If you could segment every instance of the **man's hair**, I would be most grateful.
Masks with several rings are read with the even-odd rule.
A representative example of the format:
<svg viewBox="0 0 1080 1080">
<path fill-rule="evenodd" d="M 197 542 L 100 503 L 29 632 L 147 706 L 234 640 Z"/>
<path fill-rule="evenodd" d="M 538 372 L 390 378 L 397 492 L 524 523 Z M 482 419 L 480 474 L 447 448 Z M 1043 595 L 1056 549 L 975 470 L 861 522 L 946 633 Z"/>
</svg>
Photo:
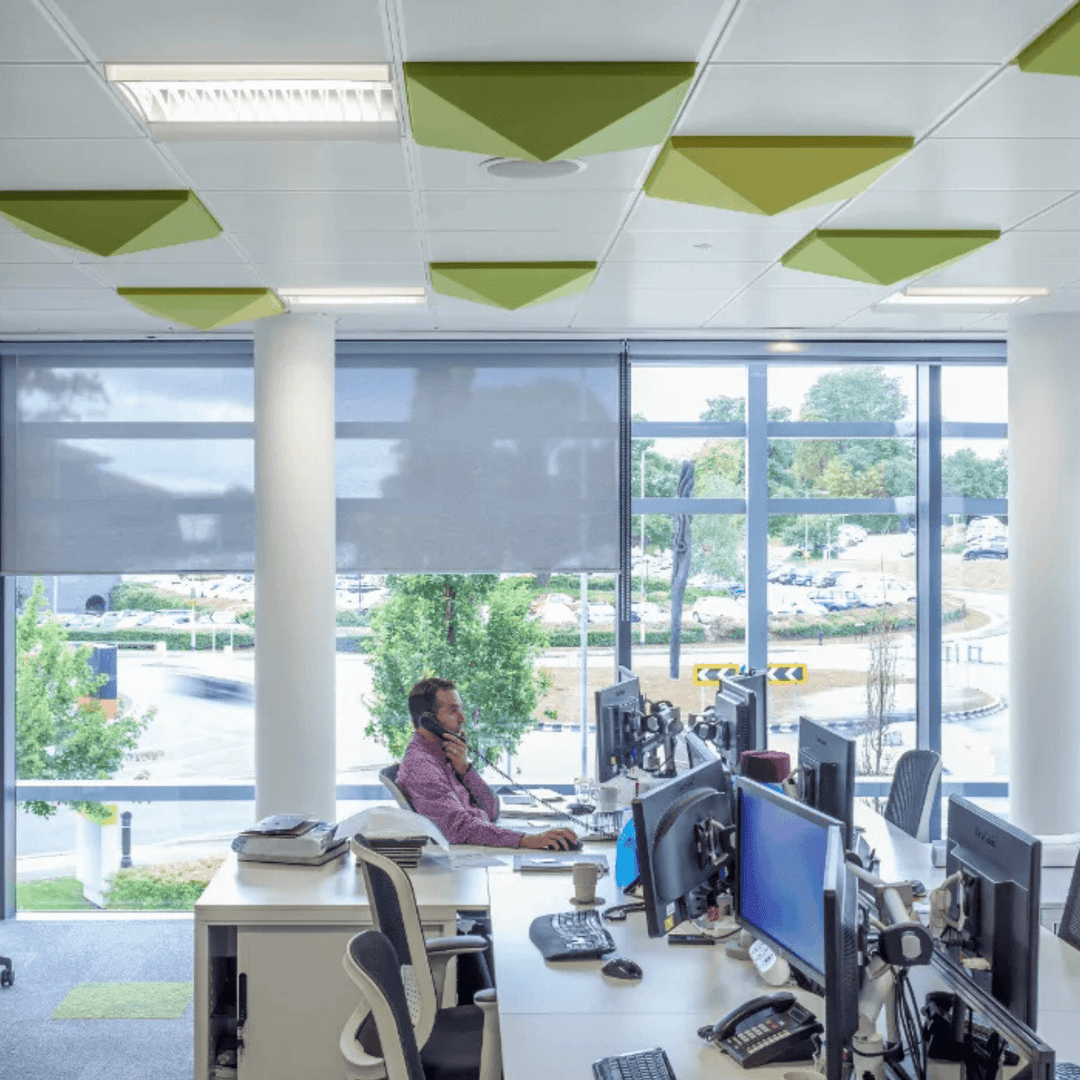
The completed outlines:
<svg viewBox="0 0 1080 1080">
<path fill-rule="evenodd" d="M 436 695 L 439 690 L 456 690 L 456 684 L 453 680 L 437 677 L 428 677 L 417 682 L 409 692 L 408 705 L 414 728 L 418 726 L 419 719 L 425 713 L 436 714 L 438 705 Z"/>
</svg>

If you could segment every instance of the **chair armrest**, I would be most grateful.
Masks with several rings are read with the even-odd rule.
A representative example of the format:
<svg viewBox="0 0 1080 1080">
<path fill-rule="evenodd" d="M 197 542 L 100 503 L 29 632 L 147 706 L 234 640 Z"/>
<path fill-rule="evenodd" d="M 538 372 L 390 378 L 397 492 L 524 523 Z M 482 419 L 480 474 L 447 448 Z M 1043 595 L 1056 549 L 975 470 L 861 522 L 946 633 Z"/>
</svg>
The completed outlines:
<svg viewBox="0 0 1080 1080">
<path fill-rule="evenodd" d="M 497 991 L 495 987 L 489 987 L 474 992 L 473 997 L 473 1002 L 485 1011 L 490 1007 L 497 1005 Z"/>
<path fill-rule="evenodd" d="M 363 1001 L 348 1019 L 339 1040 L 339 1046 L 345 1065 L 344 1076 L 349 1080 L 384 1080 L 386 1073 L 384 1058 L 371 1056 L 364 1051 L 356 1039 L 356 1033 L 370 1012 L 370 1007 Z"/>
<path fill-rule="evenodd" d="M 447 957 L 464 953 L 470 953 L 483 952 L 489 945 L 487 938 L 477 935 L 457 935 L 444 937 L 425 939 L 426 950 L 430 959 L 434 960 L 441 957 Z"/>
</svg>

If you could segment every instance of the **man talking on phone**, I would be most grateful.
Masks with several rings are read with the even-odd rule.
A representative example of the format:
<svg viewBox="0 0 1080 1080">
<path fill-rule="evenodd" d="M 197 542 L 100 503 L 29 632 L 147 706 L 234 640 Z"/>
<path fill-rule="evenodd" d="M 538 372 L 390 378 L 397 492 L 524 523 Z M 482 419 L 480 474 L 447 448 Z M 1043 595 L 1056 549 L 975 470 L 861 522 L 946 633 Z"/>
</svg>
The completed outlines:
<svg viewBox="0 0 1080 1080">
<path fill-rule="evenodd" d="M 471 844 L 489 846 L 565 850 L 577 844 L 576 834 L 571 829 L 557 828 L 535 835 L 524 834 L 494 824 L 498 816 L 498 800 L 470 763 L 463 731 L 466 722 L 461 699 L 453 680 L 431 677 L 418 681 L 409 693 L 408 704 L 415 731 L 399 767 L 397 783 L 405 792 L 415 810 L 432 821 L 451 844 Z"/>
</svg>

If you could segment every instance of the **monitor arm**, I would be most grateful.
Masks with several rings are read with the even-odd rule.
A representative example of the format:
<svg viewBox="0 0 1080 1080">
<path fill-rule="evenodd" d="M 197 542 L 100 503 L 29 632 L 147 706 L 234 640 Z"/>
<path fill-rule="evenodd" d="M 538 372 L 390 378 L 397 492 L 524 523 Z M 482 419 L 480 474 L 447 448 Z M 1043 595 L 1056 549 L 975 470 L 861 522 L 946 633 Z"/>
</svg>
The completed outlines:
<svg viewBox="0 0 1080 1080">
<path fill-rule="evenodd" d="M 626 716 L 629 740 L 637 746 L 641 754 L 640 763 L 646 772 L 657 773 L 674 767 L 674 752 L 676 736 L 683 730 L 679 709 L 668 702 L 649 702 L 648 711 L 638 710 Z M 658 758 L 662 747 L 664 761 L 656 760 L 646 766 L 645 759 L 646 754 Z"/>
</svg>

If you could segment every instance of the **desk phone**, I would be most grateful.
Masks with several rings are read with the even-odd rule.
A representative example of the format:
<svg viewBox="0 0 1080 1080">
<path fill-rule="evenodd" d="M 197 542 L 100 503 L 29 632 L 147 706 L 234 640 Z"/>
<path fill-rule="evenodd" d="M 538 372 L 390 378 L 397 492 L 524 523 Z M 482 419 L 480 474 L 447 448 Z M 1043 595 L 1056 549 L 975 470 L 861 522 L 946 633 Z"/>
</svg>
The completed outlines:
<svg viewBox="0 0 1080 1080">
<path fill-rule="evenodd" d="M 823 1026 L 811 1012 L 799 1003 L 791 993 L 780 992 L 752 999 L 732 1011 L 711 1027 L 700 1028 L 699 1035 L 713 1042 L 745 1069 L 769 1063 L 812 1059 L 817 1049 L 812 1036 L 823 1032 Z"/>
</svg>

